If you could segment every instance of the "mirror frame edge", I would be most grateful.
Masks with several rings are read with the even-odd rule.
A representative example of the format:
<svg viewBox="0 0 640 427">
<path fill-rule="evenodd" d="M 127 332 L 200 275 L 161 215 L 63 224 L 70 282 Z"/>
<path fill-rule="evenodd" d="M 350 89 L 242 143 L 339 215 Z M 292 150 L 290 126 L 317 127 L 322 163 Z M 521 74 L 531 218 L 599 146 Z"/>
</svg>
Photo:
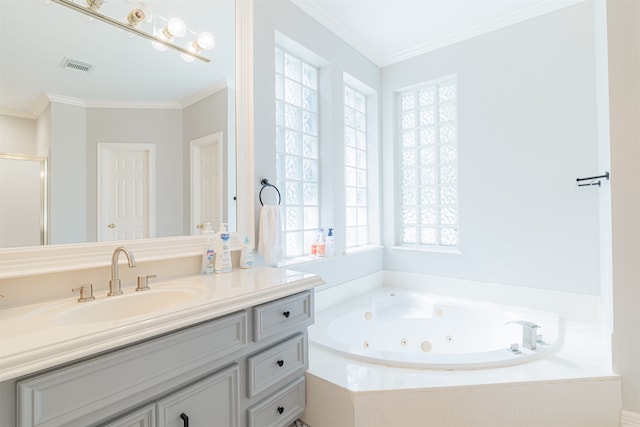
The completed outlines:
<svg viewBox="0 0 640 427">
<path fill-rule="evenodd" d="M 254 187 L 253 183 L 254 175 L 254 132 L 253 85 L 253 0 L 236 0 L 236 123 L 236 204 L 237 234 L 242 238 L 244 234 L 249 237 L 252 247 L 257 247 L 254 243 L 255 237 L 254 208 Z"/>
<path fill-rule="evenodd" d="M 125 245 L 135 252 L 138 261 L 150 261 L 201 255 L 203 236 L 179 236 L 174 237 L 120 241 L 116 244 L 112 241 L 32 247 L 10 248 L 0 248 L 0 280 L 21 277 L 81 269 L 99 267 L 110 264 L 111 254 L 116 245 Z M 239 236 L 248 235 L 253 246 L 255 232 L 253 202 L 254 197 L 253 172 L 253 0 L 236 0 L 236 174 L 237 232 L 232 234 L 231 245 L 233 250 L 240 249 L 242 241 Z"/>
</svg>

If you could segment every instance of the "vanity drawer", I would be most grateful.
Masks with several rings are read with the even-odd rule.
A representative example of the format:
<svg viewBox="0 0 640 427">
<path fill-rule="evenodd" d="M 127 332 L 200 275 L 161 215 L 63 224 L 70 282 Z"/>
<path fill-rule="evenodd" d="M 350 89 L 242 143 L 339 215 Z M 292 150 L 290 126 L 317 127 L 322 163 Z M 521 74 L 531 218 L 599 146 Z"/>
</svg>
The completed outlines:
<svg viewBox="0 0 640 427">
<path fill-rule="evenodd" d="M 247 414 L 247 423 L 248 427 L 279 427 L 286 426 L 293 421 L 304 412 L 305 406 L 305 381 L 304 376 L 300 378 L 285 388 L 275 395 L 248 409 Z"/>
<path fill-rule="evenodd" d="M 272 387 L 288 377 L 297 373 L 302 375 L 306 369 L 307 363 L 307 347 L 305 334 L 301 333 L 277 345 L 248 358 L 248 376 L 247 396 L 250 398 Z"/>
<path fill-rule="evenodd" d="M 253 337 L 255 342 L 284 333 L 285 332 L 307 326 L 313 323 L 313 312 L 312 295 L 311 291 L 306 291 L 257 306 L 253 308 L 253 320 L 254 324 Z"/>
</svg>

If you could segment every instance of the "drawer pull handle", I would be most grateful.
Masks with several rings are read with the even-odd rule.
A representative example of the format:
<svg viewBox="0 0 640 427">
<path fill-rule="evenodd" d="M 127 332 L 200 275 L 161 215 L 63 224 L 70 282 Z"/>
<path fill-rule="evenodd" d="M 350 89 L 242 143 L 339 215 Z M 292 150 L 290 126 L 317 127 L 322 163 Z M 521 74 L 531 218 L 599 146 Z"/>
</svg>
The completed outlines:
<svg viewBox="0 0 640 427">
<path fill-rule="evenodd" d="M 279 367 L 282 367 L 284 365 L 284 361 L 283 360 L 279 360 L 276 362 Z"/>
<path fill-rule="evenodd" d="M 284 310 L 283 315 L 285 318 L 289 318 L 290 316 L 290 311 L 285 311 Z"/>
<path fill-rule="evenodd" d="M 277 408 L 277 412 L 280 414 L 283 414 L 284 410 L 284 407 L 280 406 Z"/>
<path fill-rule="evenodd" d="M 184 427 L 189 427 L 189 418 L 185 413 L 181 413 L 180 416 L 180 417 L 183 421 L 183 423 Z"/>
</svg>

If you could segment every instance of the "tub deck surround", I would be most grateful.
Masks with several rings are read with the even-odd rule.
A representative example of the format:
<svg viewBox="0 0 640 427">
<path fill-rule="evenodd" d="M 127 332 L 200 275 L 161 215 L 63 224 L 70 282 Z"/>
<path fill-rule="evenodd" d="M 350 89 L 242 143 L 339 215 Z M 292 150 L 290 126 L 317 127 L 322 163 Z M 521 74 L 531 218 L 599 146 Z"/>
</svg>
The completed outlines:
<svg viewBox="0 0 640 427">
<path fill-rule="evenodd" d="M 572 427 L 620 427 L 621 378 L 612 371 L 610 340 L 610 332 L 604 324 L 565 318 L 562 336 L 555 351 L 539 359 L 511 366 L 468 369 L 397 367 L 381 361 L 374 363 L 345 355 L 315 342 L 315 329 L 322 328 L 327 316 L 337 320 L 335 312 L 341 304 L 353 312 L 359 297 L 370 298 L 377 293 L 401 289 L 414 293 L 426 279 L 413 274 L 411 282 L 387 282 L 386 271 L 333 287 L 321 287 L 315 291 L 316 322 L 309 329 L 309 368 L 306 374 L 307 394 L 307 407 L 300 419 L 309 425 L 344 427 L 363 425 L 374 427 L 432 425 L 440 427 L 502 427 L 525 426 Z M 393 307 L 383 306 L 378 312 L 372 311 L 372 316 L 380 315 L 387 320 L 394 316 Z M 442 284 L 430 283 L 422 289 L 444 290 L 452 282 L 445 280 Z M 588 314 L 569 310 L 569 316 L 593 320 Z M 512 289 L 513 295 L 502 295 L 512 303 L 517 303 L 518 289 Z M 449 289 L 456 299 L 462 291 L 453 284 Z M 512 304 L 518 307 L 529 307 L 530 299 L 524 298 L 522 305 Z M 479 307 L 486 303 L 474 300 L 469 303 Z M 573 305 L 585 299 L 578 295 Z M 385 338 L 380 332 L 372 340 Z M 571 305 L 570 295 L 562 300 Z M 538 331 L 544 336 L 546 327 Z M 463 290 L 472 285 L 464 283 Z"/>
<path fill-rule="evenodd" d="M 78 303 L 76 295 L 56 301 L 39 302 L 0 309 L 0 382 L 38 371 L 169 332 L 230 313 L 316 287 L 324 283 L 319 276 L 285 269 L 264 267 L 244 270 L 238 269 L 226 274 L 196 275 L 152 283 L 150 290 L 136 293 L 132 287 L 124 288 L 125 295 L 108 297 L 105 292 L 95 293 L 96 301 Z M 155 311 L 119 318 L 117 313 L 113 313 L 113 319 L 88 322 L 76 322 L 65 315 L 71 308 L 88 307 L 107 298 L 127 298 L 127 294 L 138 299 L 143 305 L 145 296 L 152 298 L 154 292 L 171 291 L 181 289 L 194 293 L 194 297 Z"/>
</svg>

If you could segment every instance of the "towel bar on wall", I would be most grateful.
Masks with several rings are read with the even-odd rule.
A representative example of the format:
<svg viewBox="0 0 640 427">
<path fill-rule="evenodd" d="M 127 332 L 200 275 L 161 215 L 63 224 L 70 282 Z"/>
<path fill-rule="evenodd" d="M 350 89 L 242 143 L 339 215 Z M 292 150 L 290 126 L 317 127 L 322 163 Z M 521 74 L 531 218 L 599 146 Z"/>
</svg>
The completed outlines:
<svg viewBox="0 0 640 427">
<path fill-rule="evenodd" d="M 590 177 L 578 178 L 576 180 L 578 187 L 593 186 L 601 186 L 601 182 L 600 179 L 604 179 L 609 180 L 610 178 L 610 174 L 607 170 L 603 175 L 594 176 Z M 589 181 L 590 182 L 585 182 L 585 181 Z"/>
<path fill-rule="evenodd" d="M 281 201 L 281 195 L 277 187 L 269 182 L 268 179 L 264 178 L 260 181 L 262 187 L 259 193 L 259 199 L 260 203 L 264 206 L 264 204 L 261 197 L 263 190 L 267 187 L 272 187 L 277 192 L 278 196 L 278 205 L 280 205 Z"/>
</svg>

